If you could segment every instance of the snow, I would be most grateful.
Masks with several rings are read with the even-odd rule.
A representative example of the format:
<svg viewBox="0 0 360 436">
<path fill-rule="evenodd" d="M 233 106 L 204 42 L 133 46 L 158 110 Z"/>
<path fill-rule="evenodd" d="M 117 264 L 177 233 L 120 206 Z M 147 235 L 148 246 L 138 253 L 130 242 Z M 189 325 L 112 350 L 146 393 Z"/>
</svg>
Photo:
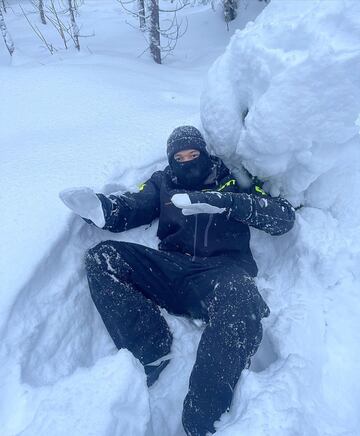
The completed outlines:
<svg viewBox="0 0 360 436">
<path fill-rule="evenodd" d="M 33 416 L 25 409 L 23 418 L 25 427 L 21 434 L 26 436 L 51 434 L 58 436 L 67 434 L 76 435 L 90 435 L 95 436 L 107 432 L 107 434 L 144 434 L 147 420 L 149 419 L 149 407 L 145 376 L 139 362 L 126 350 L 120 350 L 117 354 L 100 359 L 90 368 L 78 368 L 75 372 L 59 381 L 55 387 L 51 385 L 32 390 L 28 388 L 25 392 L 27 407 L 35 408 L 37 413 Z M 16 425 L 20 417 L 16 414 L 6 428 L 1 429 L 6 434 L 19 434 Z M 8 414 L 13 414 L 16 407 L 25 401 L 21 398 L 9 403 Z M 14 394 L 11 384 L 7 393 L 8 400 L 13 400 Z M 134 415 L 142 416 L 143 420 L 133 420 Z M 9 385 L 12 377 L 9 373 Z M 86 415 L 86 420 L 79 418 Z"/>
<path fill-rule="evenodd" d="M 137 185 L 166 163 L 165 143 L 170 131 L 179 124 L 199 124 L 199 99 L 202 91 L 200 114 L 206 137 L 213 149 L 237 170 L 241 161 L 254 174 L 266 180 L 265 188 L 288 197 L 299 209 L 295 228 L 285 236 L 273 237 L 258 231 L 252 231 L 252 248 L 259 266 L 258 285 L 272 312 L 264 322 L 264 339 L 250 369 L 244 371 L 238 384 L 230 413 L 223 415 L 217 426 L 219 435 L 278 436 L 358 436 L 359 430 L 360 383 L 358 379 L 360 331 L 358 327 L 360 244 L 358 194 L 360 187 L 359 160 L 359 59 L 360 7 L 356 0 L 308 1 L 272 0 L 268 7 L 262 2 L 242 2 L 239 17 L 228 32 L 219 15 L 204 4 L 182 11 L 189 18 L 189 30 L 162 67 L 153 63 L 145 53 L 142 34 L 128 26 L 118 3 L 111 0 L 86 0 L 78 18 L 82 33 L 95 36 L 81 39 L 82 51 L 62 50 L 58 37 L 48 26 L 44 31 L 58 50 L 52 57 L 35 37 L 18 10 L 17 2 L 10 2 L 17 13 L 4 15 L 16 48 L 12 59 L 0 43 L 0 87 L 1 159 L 0 346 L 0 419 L 2 435 L 77 435 L 182 436 L 181 409 L 202 328 L 198 323 L 164 314 L 174 335 L 171 361 L 156 384 L 148 391 L 141 365 L 126 350 L 116 351 L 89 296 L 83 262 L 84 252 L 99 241 L 109 239 L 126 240 L 156 247 L 156 225 L 146 226 L 117 235 L 89 226 L 66 209 L 57 196 L 60 190 L 81 185 L 105 193 L 137 189 Z M 208 67 L 224 51 L 212 67 L 202 90 Z"/>
<path fill-rule="evenodd" d="M 206 136 L 214 151 L 235 168 L 241 163 L 253 174 L 266 181 L 265 186 L 274 195 L 282 194 L 302 209 L 298 210 L 296 228 L 289 234 L 279 238 L 270 238 L 254 231 L 252 235 L 252 246 L 260 269 L 258 283 L 272 311 L 265 328 L 276 357 L 274 363 L 260 373 L 249 371 L 237 386 L 237 393 L 230 416 L 224 416 L 219 426 L 219 435 L 241 434 L 254 435 L 359 435 L 360 384 L 358 377 L 359 357 L 357 351 L 360 338 L 358 323 L 360 304 L 358 293 L 360 254 L 360 215 L 356 199 L 360 188 L 360 144 L 358 120 L 360 109 L 360 76 L 354 72 L 360 68 L 360 5 L 358 1 L 300 2 L 272 1 L 255 22 L 235 34 L 225 52 L 212 66 L 202 95 L 201 114 Z"/>
<path fill-rule="evenodd" d="M 360 33 L 359 23 L 356 19 L 360 12 L 360 2 L 340 1 L 323 2 L 319 0 L 314 2 L 273 2 L 256 21 L 234 36 L 224 55 L 220 57 L 212 67 L 202 105 L 202 120 L 210 142 L 217 153 L 227 159 L 234 154 L 253 173 L 266 180 L 271 179 L 269 187 L 275 195 L 281 193 L 290 197 L 297 206 L 303 201 L 303 193 L 320 176 L 337 166 L 342 160 L 349 161 L 349 155 L 358 153 L 358 127 L 355 122 L 359 115 L 360 87 L 360 75 L 348 73 L 359 68 L 360 56 L 357 37 Z M 243 123 L 238 121 L 245 109 L 250 109 Z"/>
</svg>

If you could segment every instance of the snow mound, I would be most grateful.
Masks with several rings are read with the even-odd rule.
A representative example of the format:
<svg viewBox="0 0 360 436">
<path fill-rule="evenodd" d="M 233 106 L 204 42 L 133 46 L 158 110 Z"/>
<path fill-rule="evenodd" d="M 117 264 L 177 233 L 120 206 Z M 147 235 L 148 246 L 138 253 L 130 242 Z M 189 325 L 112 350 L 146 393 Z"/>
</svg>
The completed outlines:
<svg viewBox="0 0 360 436">
<path fill-rule="evenodd" d="M 7 424 L 2 430 L 6 434 L 18 434 L 23 436 L 46 435 L 63 436 L 67 434 L 76 436 L 89 435 L 94 436 L 116 434 L 134 436 L 144 433 L 150 416 L 149 401 L 144 373 L 140 364 L 127 350 L 121 350 L 117 354 L 98 360 L 95 365 L 89 368 L 78 368 L 71 376 L 62 378 L 54 384 L 35 389 L 28 385 L 24 391 L 11 389 L 17 385 L 16 380 L 19 376 L 17 367 L 12 368 L 8 373 L 8 386 L 3 391 L 7 396 L 8 401 L 7 408 L 2 407 L 1 414 Z M 16 409 L 15 404 L 23 406 Z M 21 413 L 14 414 L 15 409 Z M 24 429 L 19 431 L 24 425 Z"/>
<path fill-rule="evenodd" d="M 357 199 L 360 188 L 360 139 L 359 135 L 360 87 L 360 7 L 359 1 L 300 1 L 272 0 L 255 22 L 235 34 L 225 52 L 210 69 L 201 100 L 201 117 L 207 140 L 215 153 L 221 156 L 236 174 L 242 164 L 252 173 L 265 181 L 265 187 L 274 195 L 282 195 L 291 200 L 295 206 L 304 205 L 298 212 L 296 225 L 290 233 L 274 238 L 254 230 L 252 234 L 252 248 L 259 267 L 258 285 L 271 310 L 271 315 L 264 323 L 267 346 L 274 359 L 259 372 L 245 370 L 238 384 L 230 413 L 223 416 L 218 426 L 218 435 L 225 436 L 240 434 L 263 436 L 273 434 L 284 436 L 356 436 L 359 432 L 360 384 L 358 380 L 359 357 L 357 351 L 360 338 L 357 315 L 360 311 L 358 292 L 360 256 L 360 216 Z"/>
<path fill-rule="evenodd" d="M 360 3 L 356 1 L 294 1 L 274 0 L 262 13 L 256 21 L 234 35 L 225 53 L 215 63 L 211 69 L 202 99 L 202 122 L 212 148 L 227 161 L 237 156 L 250 172 L 268 181 L 273 194 L 281 193 L 291 198 L 297 204 L 303 201 L 306 190 L 324 174 L 351 159 L 351 155 L 359 149 L 359 127 L 356 123 L 360 112 L 360 75 L 355 73 L 360 67 Z"/>
</svg>

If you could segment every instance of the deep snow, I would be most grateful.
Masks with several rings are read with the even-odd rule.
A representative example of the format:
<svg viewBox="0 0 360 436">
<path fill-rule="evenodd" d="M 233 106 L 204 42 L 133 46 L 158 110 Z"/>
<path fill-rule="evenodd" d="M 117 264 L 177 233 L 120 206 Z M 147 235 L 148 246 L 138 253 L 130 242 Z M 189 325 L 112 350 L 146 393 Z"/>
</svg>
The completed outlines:
<svg viewBox="0 0 360 436">
<path fill-rule="evenodd" d="M 214 151 L 235 167 L 241 162 L 251 172 L 266 181 L 265 185 L 275 196 L 280 193 L 302 208 L 298 211 L 296 227 L 290 234 L 280 238 L 270 238 L 253 231 L 253 246 L 260 268 L 259 285 L 264 288 L 272 313 L 267 330 L 277 358 L 273 366 L 259 374 L 249 374 L 239 385 L 239 396 L 233 409 L 236 415 L 235 422 L 224 434 L 268 435 L 360 435 L 359 425 L 360 385 L 357 371 L 360 361 L 357 350 L 360 339 L 358 316 L 359 311 L 360 217 L 357 200 L 360 187 L 360 144 L 358 119 L 360 111 L 360 17 L 360 3 L 356 1 L 316 1 L 311 2 L 289 1 L 273 1 L 254 22 L 235 34 L 225 52 L 212 66 L 202 98 L 201 115 L 207 138 Z M 244 397 L 252 401 L 245 406 Z"/>
<path fill-rule="evenodd" d="M 82 260 L 85 250 L 99 241 L 112 238 L 156 246 L 155 224 L 117 235 L 90 227 L 68 212 L 58 198 L 58 191 L 73 186 L 88 186 L 106 193 L 136 188 L 138 184 L 166 163 L 165 141 L 173 127 L 186 123 L 199 123 L 199 105 L 202 83 L 212 62 L 221 54 L 231 34 L 207 5 L 188 10 L 190 28 L 171 59 L 163 66 L 154 65 L 146 56 L 137 57 L 143 50 L 142 35 L 128 27 L 115 0 L 87 0 L 79 15 L 85 34 L 95 30 L 95 37 L 84 40 L 82 53 L 61 52 L 51 57 L 39 44 L 20 16 L 6 16 L 17 50 L 11 63 L 5 50 L 0 43 L 1 112 L 1 217 L 0 370 L 1 378 L 0 421 L 3 435 L 86 435 L 181 436 L 181 408 L 202 327 L 184 319 L 165 315 L 174 334 L 173 359 L 155 386 L 148 391 L 141 366 L 125 349 L 117 353 L 88 295 Z M 265 337 L 251 367 L 244 372 L 237 387 L 231 411 L 218 422 L 218 435 L 337 436 L 359 436 L 360 385 L 357 378 L 359 333 L 357 316 L 359 312 L 360 219 L 356 201 L 360 187 L 359 162 L 359 59 L 360 13 L 357 1 L 303 1 L 273 0 L 256 20 L 234 35 L 227 49 L 211 69 L 201 99 L 201 117 L 208 141 L 216 152 L 238 169 L 239 161 L 263 179 L 274 194 L 281 193 L 304 208 L 298 210 L 296 227 L 289 234 L 274 238 L 258 231 L 252 231 L 252 248 L 260 268 L 258 284 L 273 313 L 264 323 Z M 264 2 L 242 2 L 243 12 L 231 30 L 259 14 Z M 246 106 L 250 110 L 242 123 Z"/>
</svg>

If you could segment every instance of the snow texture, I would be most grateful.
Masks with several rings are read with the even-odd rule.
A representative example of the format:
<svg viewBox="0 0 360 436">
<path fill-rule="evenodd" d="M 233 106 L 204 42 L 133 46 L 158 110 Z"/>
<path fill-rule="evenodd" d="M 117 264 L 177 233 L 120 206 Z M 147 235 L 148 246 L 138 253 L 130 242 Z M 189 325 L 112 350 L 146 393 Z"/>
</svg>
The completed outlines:
<svg viewBox="0 0 360 436">
<path fill-rule="evenodd" d="M 236 32 L 225 52 L 212 66 L 202 95 L 201 114 L 206 137 L 213 150 L 235 169 L 241 161 L 251 173 L 266 181 L 265 186 L 274 195 L 282 194 L 297 206 L 304 205 L 297 213 L 297 224 L 290 233 L 279 238 L 270 238 L 256 231 L 252 232 L 252 246 L 260 269 L 258 283 L 273 313 L 266 322 L 266 331 L 276 357 L 273 364 L 260 373 L 250 371 L 242 376 L 231 412 L 220 421 L 218 435 L 225 436 L 240 434 L 259 436 L 273 434 L 284 436 L 359 435 L 360 384 L 358 374 L 360 360 L 357 350 L 360 339 L 358 315 L 360 311 L 359 289 L 360 241 L 360 215 L 357 199 L 360 188 L 360 143 L 358 122 L 360 110 L 360 64 L 360 3 L 356 1 L 293 1 L 273 0 L 254 23 L 249 23 L 243 31 Z"/>
<path fill-rule="evenodd" d="M 297 213 L 297 222 L 292 232 L 276 238 L 259 231 L 252 231 L 252 248 L 260 269 L 257 283 L 272 312 L 264 322 L 264 338 L 250 368 L 244 371 L 238 384 L 231 409 L 216 425 L 219 436 L 359 436 L 360 393 L 358 345 L 360 341 L 359 314 L 360 216 L 357 199 L 360 188 L 359 159 L 359 65 L 360 17 L 358 1 L 274 0 L 266 7 L 265 2 L 241 1 L 237 20 L 230 24 L 230 33 L 209 6 L 197 6 L 182 12 L 188 14 L 189 28 L 173 56 L 161 68 L 146 57 L 136 58 L 144 50 L 142 35 L 128 27 L 118 5 L 111 0 L 86 0 L 77 19 L 83 34 L 96 36 L 81 40 L 82 52 L 59 50 L 53 57 L 37 42 L 14 1 L 15 14 L 7 14 L 6 23 L 17 47 L 11 59 L 4 45 L 0 45 L 0 90 L 1 151 L 0 344 L 0 426 L 2 435 L 149 436 L 184 436 L 181 424 L 181 410 L 203 325 L 164 313 L 174 335 L 171 361 L 153 387 L 148 391 L 142 367 L 126 350 L 116 351 L 89 296 L 83 262 L 84 251 L 102 240 L 117 239 L 156 247 L 156 224 L 115 235 L 88 225 L 70 213 L 58 199 L 58 192 L 70 186 L 89 186 L 96 192 L 122 192 L 137 189 L 137 185 L 166 164 L 166 138 L 177 125 L 198 124 L 200 86 L 210 64 L 221 54 L 235 27 L 241 29 L 265 7 L 259 18 L 235 33 L 227 49 L 211 68 L 201 100 L 201 116 L 206 137 L 213 150 L 238 172 L 242 162 L 254 174 L 266 180 L 266 186 L 274 194 L 280 192 L 297 205 L 304 205 Z M 60 44 L 47 25 L 42 30 L 56 47 Z"/>
</svg>

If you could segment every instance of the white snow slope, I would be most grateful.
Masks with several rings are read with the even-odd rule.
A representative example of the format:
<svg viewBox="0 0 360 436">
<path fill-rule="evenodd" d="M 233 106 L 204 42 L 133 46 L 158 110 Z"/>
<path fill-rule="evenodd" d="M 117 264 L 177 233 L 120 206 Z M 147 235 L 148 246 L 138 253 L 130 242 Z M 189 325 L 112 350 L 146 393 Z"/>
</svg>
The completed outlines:
<svg viewBox="0 0 360 436">
<path fill-rule="evenodd" d="M 156 384 L 148 391 L 141 365 L 126 350 L 116 351 L 89 297 L 82 260 L 85 250 L 99 241 L 112 238 L 156 246 L 155 225 L 116 235 L 96 229 L 66 211 L 56 194 L 69 186 L 88 186 L 106 193 L 134 188 L 155 170 L 165 166 L 165 139 L 176 125 L 198 122 L 201 85 L 210 64 L 222 52 L 230 37 L 219 16 L 206 6 L 188 9 L 189 29 L 172 58 L 159 67 L 146 56 L 136 57 L 145 49 L 141 34 L 128 26 L 116 0 L 86 0 L 79 17 L 83 33 L 96 36 L 82 39 L 82 52 L 60 50 L 52 57 L 38 43 L 13 1 L 16 14 L 5 15 L 17 49 L 12 62 L 0 43 L 1 202 L 0 295 L 0 426 L 2 435 L 147 436 L 182 436 L 181 407 L 202 328 L 184 319 L 165 315 L 174 333 L 173 359 Z M 258 284 L 273 313 L 264 323 L 265 337 L 250 369 L 244 372 L 238 384 L 230 414 L 225 414 L 217 425 L 219 435 L 278 436 L 359 436 L 360 387 L 357 374 L 360 334 L 358 330 L 359 232 L 358 192 L 360 188 L 359 161 L 359 101 L 360 13 L 357 1 L 301 1 L 273 0 L 253 23 L 236 32 L 223 56 L 211 68 L 202 98 L 201 115 L 206 135 L 213 149 L 236 168 L 241 161 L 253 173 L 265 179 L 269 189 L 305 206 L 298 211 L 296 226 L 289 234 L 275 238 L 254 230 L 251 244 L 260 268 Z M 240 15 L 232 27 L 242 28 L 264 8 L 264 2 L 242 1 Z M 48 27 L 43 31 L 60 47 L 55 34 Z M 244 108 L 250 111 L 242 123 Z"/>
</svg>

